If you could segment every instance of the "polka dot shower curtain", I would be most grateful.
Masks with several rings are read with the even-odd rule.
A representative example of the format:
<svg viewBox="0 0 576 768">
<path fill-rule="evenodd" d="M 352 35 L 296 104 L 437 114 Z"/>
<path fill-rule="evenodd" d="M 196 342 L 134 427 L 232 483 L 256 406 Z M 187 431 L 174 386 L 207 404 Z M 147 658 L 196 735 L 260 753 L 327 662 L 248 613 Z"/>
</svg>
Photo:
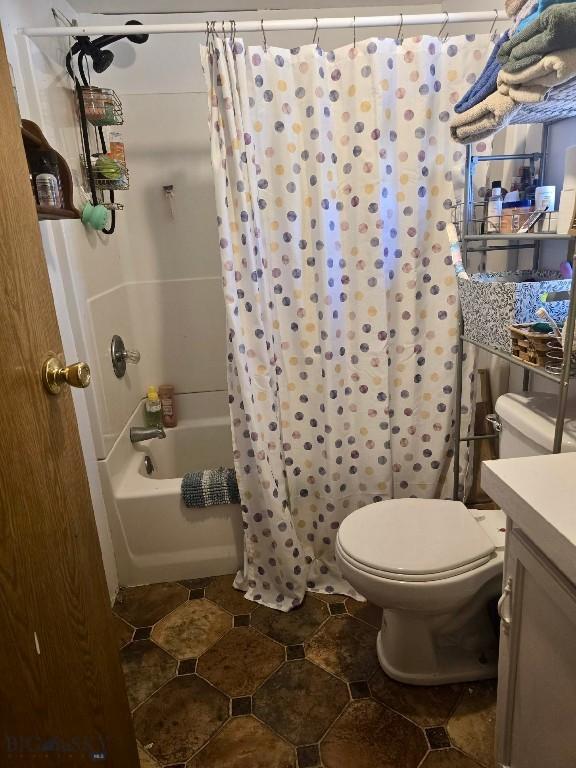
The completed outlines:
<svg viewBox="0 0 576 768">
<path fill-rule="evenodd" d="M 452 178 L 464 168 L 462 149 L 451 142 L 447 123 L 452 107 L 483 67 L 490 39 L 469 36 L 442 42 L 436 38 L 372 39 L 331 52 L 309 45 L 296 49 L 245 47 L 241 40 L 215 40 L 201 51 L 209 96 L 209 117 L 229 341 L 228 370 L 235 462 L 242 501 L 245 537 L 244 566 L 235 583 L 250 599 L 286 611 L 302 602 L 306 590 L 354 594 L 338 572 L 333 554 L 339 523 L 357 507 L 393 497 L 449 497 L 457 334 L 457 291 L 444 228 L 454 193 Z"/>
</svg>

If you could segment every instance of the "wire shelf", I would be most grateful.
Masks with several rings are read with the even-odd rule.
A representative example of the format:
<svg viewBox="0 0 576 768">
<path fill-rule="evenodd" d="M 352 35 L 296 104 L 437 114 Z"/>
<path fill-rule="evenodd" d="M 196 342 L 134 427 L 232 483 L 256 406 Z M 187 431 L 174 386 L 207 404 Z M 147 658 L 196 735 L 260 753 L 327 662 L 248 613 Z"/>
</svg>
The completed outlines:
<svg viewBox="0 0 576 768">
<path fill-rule="evenodd" d="M 90 159 L 90 167 L 95 186 L 99 190 L 105 190 L 120 191 L 129 189 L 129 172 L 126 164 L 104 155 L 99 155 Z M 86 184 L 89 184 L 89 172 L 87 160 L 83 159 L 83 166 Z"/>
<path fill-rule="evenodd" d="M 95 126 L 107 126 L 122 125 L 124 121 L 121 101 L 113 90 L 91 86 L 83 86 L 80 90 L 82 97 L 86 119 L 90 123 Z"/>
<path fill-rule="evenodd" d="M 471 203 L 471 215 L 468 219 L 466 229 L 463 224 L 464 218 L 463 202 L 457 202 L 451 209 L 451 218 L 461 240 L 509 240 L 568 239 L 571 235 L 557 232 L 558 211 L 545 212 L 528 232 L 517 232 L 534 211 L 511 213 L 506 213 L 500 216 L 486 216 L 486 203 L 483 201 Z"/>
</svg>

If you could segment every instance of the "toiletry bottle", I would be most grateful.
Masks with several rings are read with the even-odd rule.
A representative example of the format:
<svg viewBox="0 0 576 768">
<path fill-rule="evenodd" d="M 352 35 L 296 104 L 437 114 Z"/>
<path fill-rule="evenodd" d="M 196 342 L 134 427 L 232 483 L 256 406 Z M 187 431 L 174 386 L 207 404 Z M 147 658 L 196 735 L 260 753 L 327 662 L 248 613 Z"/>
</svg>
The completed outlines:
<svg viewBox="0 0 576 768">
<path fill-rule="evenodd" d="M 39 152 L 36 159 L 36 172 L 34 178 L 38 202 L 39 206 L 52 207 L 62 207 L 62 200 L 58 167 L 56 154 L 52 152 Z"/>
<path fill-rule="evenodd" d="M 162 411 L 162 419 L 164 427 L 171 428 L 177 426 L 177 418 L 175 398 L 174 386 L 165 384 L 159 387 L 158 391 L 161 403 Z"/>
<path fill-rule="evenodd" d="M 486 229 L 487 233 L 497 233 L 500 229 L 500 218 L 502 214 L 502 193 L 501 180 L 492 182 L 491 195 L 488 203 L 487 210 Z"/>
<path fill-rule="evenodd" d="M 146 426 L 153 427 L 158 427 L 162 426 L 162 411 L 161 402 L 156 387 L 150 386 L 148 388 L 147 397 L 145 401 L 145 418 Z"/>
</svg>

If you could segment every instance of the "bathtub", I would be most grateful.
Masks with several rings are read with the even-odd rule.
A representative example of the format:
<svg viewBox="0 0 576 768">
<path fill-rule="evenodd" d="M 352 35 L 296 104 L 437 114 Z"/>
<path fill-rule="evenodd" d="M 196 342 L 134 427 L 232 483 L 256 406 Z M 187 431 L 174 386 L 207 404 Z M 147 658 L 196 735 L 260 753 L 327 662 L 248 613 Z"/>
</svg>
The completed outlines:
<svg viewBox="0 0 576 768">
<path fill-rule="evenodd" d="M 129 438 L 130 426 L 143 426 L 142 404 L 136 409 L 106 460 L 98 462 L 108 509 L 120 584 L 132 585 L 231 573 L 241 565 L 243 544 L 241 512 L 238 504 L 213 506 L 200 509 L 187 509 L 182 502 L 180 492 L 181 477 L 188 471 L 233 465 L 230 423 L 226 392 L 177 395 L 179 422 L 176 428 L 166 430 L 167 437 L 131 444 Z M 144 464 L 147 455 L 155 468 L 149 475 Z"/>
</svg>

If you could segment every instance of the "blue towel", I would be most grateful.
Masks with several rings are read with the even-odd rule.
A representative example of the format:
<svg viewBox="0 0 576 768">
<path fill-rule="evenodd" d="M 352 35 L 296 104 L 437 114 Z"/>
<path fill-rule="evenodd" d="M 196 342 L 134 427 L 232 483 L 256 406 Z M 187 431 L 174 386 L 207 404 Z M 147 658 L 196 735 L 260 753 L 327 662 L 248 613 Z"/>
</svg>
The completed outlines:
<svg viewBox="0 0 576 768">
<path fill-rule="evenodd" d="M 496 83 L 501 66 L 497 59 L 498 53 L 501 47 L 508 39 L 508 31 L 506 31 L 496 43 L 484 68 L 471 88 L 467 91 L 454 108 L 454 112 L 464 112 L 479 103 L 496 90 Z"/>
<path fill-rule="evenodd" d="M 519 23 L 514 32 L 514 35 L 536 20 L 542 13 L 547 8 L 552 5 L 561 4 L 567 2 L 571 2 L 574 0 L 539 0 L 536 9 Z"/>
<path fill-rule="evenodd" d="M 497 55 L 501 47 L 509 38 L 509 34 L 507 30 L 495 44 L 491 54 L 482 72 L 476 81 L 458 103 L 454 107 L 455 113 L 461 113 L 478 104 L 497 89 L 497 75 L 501 68 L 501 64 L 498 62 Z"/>
<path fill-rule="evenodd" d="M 231 468 L 220 468 L 188 473 L 182 478 L 181 489 L 182 498 L 186 507 L 190 508 L 194 507 L 199 508 L 216 505 L 240 503 L 240 498 L 235 471 Z"/>
</svg>

